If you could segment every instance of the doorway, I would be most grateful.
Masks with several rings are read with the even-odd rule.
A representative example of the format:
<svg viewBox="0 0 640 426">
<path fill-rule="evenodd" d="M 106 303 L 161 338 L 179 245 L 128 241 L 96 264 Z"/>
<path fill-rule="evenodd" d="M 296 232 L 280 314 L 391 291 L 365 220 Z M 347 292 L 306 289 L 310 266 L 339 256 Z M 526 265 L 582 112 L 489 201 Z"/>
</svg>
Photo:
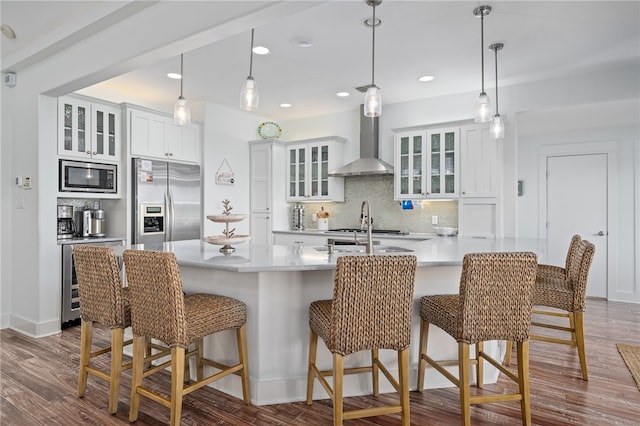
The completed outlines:
<svg viewBox="0 0 640 426">
<path fill-rule="evenodd" d="M 578 234 L 595 245 L 595 252 L 589 273 L 587 295 L 591 297 L 608 298 L 608 245 L 609 189 L 608 167 L 609 161 L 607 153 L 591 153 L 585 154 L 550 155 L 546 157 L 546 216 L 546 235 L 548 246 L 548 257 L 546 263 L 564 266 L 571 235 Z"/>
</svg>

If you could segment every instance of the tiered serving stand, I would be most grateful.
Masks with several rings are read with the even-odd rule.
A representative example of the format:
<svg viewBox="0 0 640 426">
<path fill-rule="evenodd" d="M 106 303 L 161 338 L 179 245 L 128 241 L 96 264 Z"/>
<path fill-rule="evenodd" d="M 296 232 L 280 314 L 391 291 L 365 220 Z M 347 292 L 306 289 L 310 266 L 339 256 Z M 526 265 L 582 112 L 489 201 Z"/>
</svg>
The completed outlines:
<svg viewBox="0 0 640 426">
<path fill-rule="evenodd" d="M 207 215 L 207 219 L 217 223 L 225 223 L 225 230 L 222 235 L 210 236 L 204 238 L 208 243 L 216 245 L 222 245 L 222 247 L 218 250 L 225 255 L 229 255 L 235 252 L 235 248 L 230 244 L 239 244 L 250 240 L 250 235 L 232 235 L 228 237 L 230 233 L 228 224 L 242 221 L 249 216 L 246 214 L 215 214 L 213 215 Z"/>
</svg>

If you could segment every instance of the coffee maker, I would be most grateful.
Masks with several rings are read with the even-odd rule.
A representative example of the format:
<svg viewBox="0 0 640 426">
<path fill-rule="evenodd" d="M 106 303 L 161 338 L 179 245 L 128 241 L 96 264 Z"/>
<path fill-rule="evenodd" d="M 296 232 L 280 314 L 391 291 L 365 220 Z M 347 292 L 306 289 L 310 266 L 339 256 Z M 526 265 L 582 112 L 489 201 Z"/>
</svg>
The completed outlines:
<svg viewBox="0 0 640 426">
<path fill-rule="evenodd" d="M 106 226 L 106 216 L 105 211 L 100 208 L 100 201 L 94 201 L 92 210 L 87 207 L 83 210 L 76 211 L 77 236 L 82 237 L 101 237 L 105 236 Z"/>
<path fill-rule="evenodd" d="M 75 233 L 75 225 L 73 219 L 73 206 L 69 205 L 57 205 L 57 239 L 64 239 L 73 238 Z"/>
</svg>

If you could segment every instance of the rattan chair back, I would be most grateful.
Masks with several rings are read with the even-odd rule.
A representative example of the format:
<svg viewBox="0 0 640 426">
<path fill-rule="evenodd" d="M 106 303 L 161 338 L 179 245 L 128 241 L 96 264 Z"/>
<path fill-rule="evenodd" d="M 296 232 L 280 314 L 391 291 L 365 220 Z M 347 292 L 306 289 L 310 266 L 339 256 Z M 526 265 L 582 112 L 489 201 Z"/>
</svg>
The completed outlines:
<svg viewBox="0 0 640 426">
<path fill-rule="evenodd" d="M 581 236 L 576 234 L 572 237 L 568 251 L 566 260 L 565 265 L 565 279 L 570 279 L 569 274 L 573 267 L 576 262 L 580 262 L 580 257 L 578 254 L 578 249 L 582 240 Z"/>
<path fill-rule="evenodd" d="M 410 345 L 412 307 L 416 265 L 417 261 L 415 256 L 394 256 L 375 255 L 371 256 L 342 256 L 337 259 L 332 304 L 330 337 L 326 343 L 330 351 L 344 356 L 358 351 L 376 348 L 397 350 L 402 350 Z"/>
<path fill-rule="evenodd" d="M 584 311 L 586 308 L 586 292 L 588 275 L 595 251 L 595 245 L 587 240 L 581 240 L 577 247 L 573 256 L 573 260 L 567 272 L 568 278 L 568 285 L 573 290 L 572 311 L 575 312 Z"/>
<path fill-rule="evenodd" d="M 120 265 L 113 248 L 94 244 L 74 245 L 73 255 L 79 290 L 80 306 L 80 317 L 85 321 L 95 322 L 112 328 L 117 327 L 124 328 L 130 325 L 129 303 L 122 285 Z"/>
<path fill-rule="evenodd" d="M 510 253 L 480 253 L 468 254 L 464 256 L 460 283 L 457 332 L 457 341 L 471 344 L 491 340 L 509 340 L 519 342 L 528 340 L 531 321 L 532 302 L 531 298 L 537 270 L 537 258 L 534 253 L 524 252 L 512 252 Z"/>
<path fill-rule="evenodd" d="M 130 289 L 131 307 L 131 327 L 134 335 L 157 339 L 170 346 L 187 347 L 190 342 L 185 313 L 184 298 L 178 264 L 174 253 L 148 250 L 126 250 L 123 255 L 127 280 Z"/>
</svg>

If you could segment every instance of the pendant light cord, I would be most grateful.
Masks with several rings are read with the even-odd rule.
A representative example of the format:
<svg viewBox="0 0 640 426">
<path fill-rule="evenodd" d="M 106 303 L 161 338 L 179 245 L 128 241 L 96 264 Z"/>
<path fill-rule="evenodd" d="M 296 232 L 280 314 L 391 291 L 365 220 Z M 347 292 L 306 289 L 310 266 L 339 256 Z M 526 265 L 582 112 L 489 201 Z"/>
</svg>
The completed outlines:
<svg viewBox="0 0 640 426">
<path fill-rule="evenodd" d="M 183 54 L 181 54 L 181 68 L 180 72 L 181 76 L 180 81 L 180 96 L 182 99 L 183 95 L 183 82 L 184 78 L 183 71 Z"/>
<path fill-rule="evenodd" d="M 250 59 L 250 68 L 249 77 L 252 77 L 252 68 L 253 56 L 254 38 L 254 30 L 252 27 L 251 34 L 251 40 Z"/>
<path fill-rule="evenodd" d="M 499 48 L 496 46 L 494 50 L 495 56 L 495 90 L 496 94 L 495 98 L 496 106 L 496 115 L 499 115 L 498 102 L 498 62 L 497 57 Z"/>
<path fill-rule="evenodd" d="M 481 17 L 480 15 L 481 21 L 481 67 L 482 85 L 481 83 L 483 93 L 485 92 L 484 83 L 484 34 L 483 25 L 484 15 L 484 11 L 481 11 Z"/>
<path fill-rule="evenodd" d="M 373 8 L 372 29 L 372 86 L 375 86 L 374 72 L 375 68 L 375 33 L 376 23 L 375 12 L 376 6 L 374 3 Z"/>
</svg>

